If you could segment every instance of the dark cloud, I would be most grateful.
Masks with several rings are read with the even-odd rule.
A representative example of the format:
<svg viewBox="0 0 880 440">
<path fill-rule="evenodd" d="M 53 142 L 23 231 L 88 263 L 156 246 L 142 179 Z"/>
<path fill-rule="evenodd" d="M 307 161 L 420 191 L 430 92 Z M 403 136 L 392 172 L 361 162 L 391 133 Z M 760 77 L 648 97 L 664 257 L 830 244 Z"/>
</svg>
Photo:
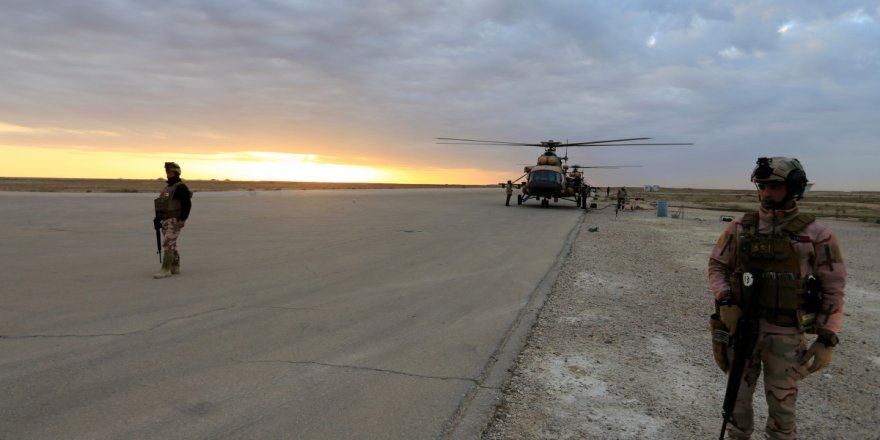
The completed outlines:
<svg viewBox="0 0 880 440">
<path fill-rule="evenodd" d="M 623 1 L 619 2 L 539 1 L 217 1 L 35 1 L 5 1 L 0 27 L 0 123 L 51 129 L 32 133 L 0 133 L 0 143 L 29 141 L 44 145 L 84 144 L 142 151 L 169 145 L 188 145 L 193 151 L 234 151 L 266 139 L 288 137 L 291 153 L 310 153 L 302 140 L 324 139 L 333 146 L 323 154 L 377 157 L 390 153 L 416 164 L 455 166 L 468 154 L 471 167 L 515 170 L 536 151 L 525 149 L 505 153 L 435 145 L 433 137 L 446 136 L 526 141 L 651 136 L 660 141 L 691 141 L 699 144 L 691 149 L 594 149 L 577 152 L 584 160 L 629 163 L 642 159 L 643 169 L 602 171 L 596 177 L 611 184 L 650 182 L 671 185 L 703 181 L 703 186 L 748 185 L 743 179 L 758 155 L 798 154 L 827 187 L 880 189 L 880 180 L 852 169 L 854 165 L 870 167 L 871 147 L 880 134 L 873 115 L 880 99 L 876 72 L 880 71 L 880 6 L 874 1 Z M 71 139 L 64 130 L 113 132 L 115 136 Z"/>
</svg>

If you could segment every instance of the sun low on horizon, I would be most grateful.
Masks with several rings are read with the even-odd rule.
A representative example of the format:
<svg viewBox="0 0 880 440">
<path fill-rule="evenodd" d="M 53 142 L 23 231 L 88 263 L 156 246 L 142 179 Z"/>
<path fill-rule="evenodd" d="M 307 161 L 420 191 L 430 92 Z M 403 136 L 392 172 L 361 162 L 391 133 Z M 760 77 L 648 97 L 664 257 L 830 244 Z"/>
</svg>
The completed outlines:
<svg viewBox="0 0 880 440">
<path fill-rule="evenodd" d="M 367 165 L 354 163 L 343 158 L 324 157 L 316 154 L 302 154 L 260 151 L 223 152 L 217 153 L 152 153 L 97 151 L 74 149 L 54 149 L 0 145 L 4 159 L 0 165 L 0 177 L 72 178 L 149 179 L 164 177 L 163 164 L 167 161 L 177 162 L 183 170 L 183 178 L 193 180 L 273 181 L 419 184 L 462 184 L 481 185 L 493 182 L 500 178 L 485 170 L 445 168 L 418 168 L 390 163 L 386 165 Z"/>
</svg>

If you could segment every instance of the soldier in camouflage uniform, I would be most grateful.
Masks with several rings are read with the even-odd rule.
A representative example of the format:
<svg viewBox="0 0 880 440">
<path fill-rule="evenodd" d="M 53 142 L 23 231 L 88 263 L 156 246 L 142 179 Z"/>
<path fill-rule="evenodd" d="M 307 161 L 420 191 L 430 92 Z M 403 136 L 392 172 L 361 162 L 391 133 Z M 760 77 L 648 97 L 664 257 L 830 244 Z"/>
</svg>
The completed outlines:
<svg viewBox="0 0 880 440">
<path fill-rule="evenodd" d="M 191 210 L 191 201 L 192 193 L 186 185 L 180 178 L 181 170 L 178 164 L 171 162 L 165 162 L 165 168 L 167 179 L 167 185 L 155 201 L 155 208 L 156 214 L 153 221 L 156 229 L 161 228 L 164 238 L 162 264 L 160 271 L 154 274 L 154 278 L 166 278 L 180 273 L 180 256 L 177 250 L 177 241 Z"/>
<path fill-rule="evenodd" d="M 617 192 L 617 209 L 620 210 L 624 209 L 624 208 L 628 194 L 625 188 L 626 187 L 620 187 Z"/>
<path fill-rule="evenodd" d="M 506 201 L 505 206 L 509 206 L 509 203 L 513 193 L 513 185 L 511 180 L 508 180 L 505 187 L 506 195 Z"/>
<path fill-rule="evenodd" d="M 770 439 L 793 439 L 797 438 L 796 419 L 796 404 L 799 380 L 829 365 L 842 323 L 846 272 L 838 240 L 831 229 L 815 221 L 813 216 L 800 213 L 796 203 L 803 195 L 807 182 L 805 171 L 797 159 L 783 157 L 759 158 L 751 177 L 758 190 L 760 205 L 757 213 L 748 213 L 728 225 L 712 250 L 708 266 L 709 287 L 714 296 L 721 323 L 733 335 L 743 311 L 738 305 L 744 290 L 753 292 L 759 320 L 758 335 L 752 356 L 747 361 L 728 430 L 728 439 L 749 439 L 754 429 L 752 397 L 762 369 L 769 414 L 765 430 Z M 716 348 L 716 362 L 727 372 L 733 351 Z M 817 337 L 807 350 L 805 333 L 816 333 Z"/>
</svg>

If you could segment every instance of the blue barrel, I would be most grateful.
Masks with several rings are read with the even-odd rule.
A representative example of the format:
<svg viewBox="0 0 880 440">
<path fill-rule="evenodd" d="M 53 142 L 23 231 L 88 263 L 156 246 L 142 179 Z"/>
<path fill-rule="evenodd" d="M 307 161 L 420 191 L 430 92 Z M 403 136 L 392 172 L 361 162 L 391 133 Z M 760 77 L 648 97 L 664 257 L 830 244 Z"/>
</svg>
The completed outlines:
<svg viewBox="0 0 880 440">
<path fill-rule="evenodd" d="M 668 204 L 666 200 L 660 200 L 658 201 L 658 205 L 657 216 L 660 217 L 667 217 L 668 215 Z"/>
</svg>

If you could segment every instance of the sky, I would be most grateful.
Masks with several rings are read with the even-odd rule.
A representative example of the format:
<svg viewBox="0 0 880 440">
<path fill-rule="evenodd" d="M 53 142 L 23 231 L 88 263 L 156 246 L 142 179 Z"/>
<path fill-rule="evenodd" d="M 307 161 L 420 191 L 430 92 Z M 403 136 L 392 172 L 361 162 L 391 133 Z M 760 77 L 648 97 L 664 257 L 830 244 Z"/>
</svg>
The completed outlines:
<svg viewBox="0 0 880 440">
<path fill-rule="evenodd" d="M 535 147 L 437 144 L 439 137 L 534 143 L 551 139 L 574 142 L 649 136 L 654 142 L 693 142 L 693 147 L 584 147 L 568 149 L 569 163 L 589 166 L 638 165 L 630 168 L 588 170 L 586 178 L 592 185 L 715 188 L 750 188 L 749 176 L 758 156 L 799 157 L 815 190 L 880 190 L 878 142 L 880 123 L 880 1 L 562 0 L 425 0 L 143 0 L 0 0 L 0 177 L 159 178 L 166 160 L 181 164 L 184 179 L 490 184 L 517 178 L 543 151 Z"/>
</svg>

